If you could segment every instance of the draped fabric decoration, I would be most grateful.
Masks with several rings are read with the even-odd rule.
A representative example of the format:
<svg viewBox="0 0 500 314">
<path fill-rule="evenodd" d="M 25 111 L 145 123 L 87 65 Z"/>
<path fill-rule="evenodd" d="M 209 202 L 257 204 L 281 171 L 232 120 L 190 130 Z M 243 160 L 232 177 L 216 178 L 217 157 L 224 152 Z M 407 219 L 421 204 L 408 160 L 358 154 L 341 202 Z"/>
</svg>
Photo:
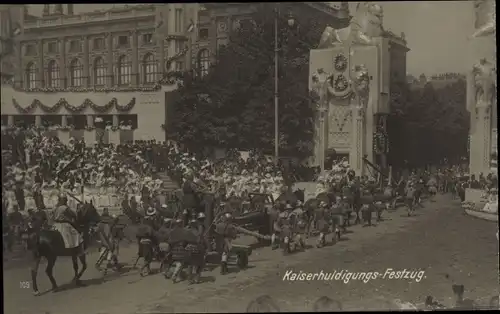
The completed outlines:
<svg viewBox="0 0 500 314">
<path fill-rule="evenodd" d="M 25 114 L 32 113 L 39 106 L 44 112 L 49 113 L 55 113 L 63 107 L 67 110 L 72 113 L 78 113 L 89 107 L 93 109 L 95 112 L 104 113 L 110 111 L 114 107 L 117 111 L 122 112 L 127 112 L 131 110 L 134 106 L 136 102 L 136 98 L 132 98 L 128 104 L 124 105 L 119 105 L 116 98 L 112 98 L 110 102 L 101 106 L 97 105 L 93 101 L 89 99 L 85 99 L 83 103 L 79 106 L 75 106 L 70 104 L 62 97 L 55 105 L 51 106 L 44 105 L 40 100 L 34 99 L 32 103 L 26 107 L 22 107 L 13 97 L 12 101 L 15 108 L 21 113 Z"/>
</svg>

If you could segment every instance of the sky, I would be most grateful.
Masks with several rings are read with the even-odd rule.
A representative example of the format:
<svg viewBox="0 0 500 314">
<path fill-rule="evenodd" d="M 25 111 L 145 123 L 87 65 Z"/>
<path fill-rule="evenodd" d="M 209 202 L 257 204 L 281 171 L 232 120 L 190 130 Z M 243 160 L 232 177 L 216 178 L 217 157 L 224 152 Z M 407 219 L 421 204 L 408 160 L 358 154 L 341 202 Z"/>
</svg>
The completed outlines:
<svg viewBox="0 0 500 314">
<path fill-rule="evenodd" d="M 421 74 L 431 75 L 446 72 L 457 72 L 462 73 L 466 71 L 481 58 L 485 57 L 492 59 L 495 54 L 495 44 L 493 38 L 482 38 L 471 40 L 466 38 L 474 32 L 474 16 L 473 1 L 440 1 L 401 1 L 375 2 L 382 5 L 384 12 L 384 28 L 398 34 L 404 31 L 410 51 L 407 56 L 407 73 L 417 76 Z M 112 4 L 74 4 L 75 13 L 112 8 Z M 29 10 L 31 14 L 40 15 L 43 9 L 43 5 L 31 5 Z M 355 10 L 356 2 L 350 2 L 351 15 Z M 121 4 L 113 4 L 116 6 L 121 6 Z"/>
</svg>

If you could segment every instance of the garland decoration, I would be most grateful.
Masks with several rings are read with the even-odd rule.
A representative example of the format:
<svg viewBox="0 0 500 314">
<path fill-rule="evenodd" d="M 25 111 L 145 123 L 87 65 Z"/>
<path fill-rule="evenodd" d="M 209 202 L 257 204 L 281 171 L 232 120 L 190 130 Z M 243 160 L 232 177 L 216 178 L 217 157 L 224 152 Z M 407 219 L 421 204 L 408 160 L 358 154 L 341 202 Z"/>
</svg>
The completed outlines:
<svg viewBox="0 0 500 314">
<path fill-rule="evenodd" d="M 24 108 L 20 106 L 16 99 L 13 98 L 12 101 L 14 106 L 19 112 L 23 114 L 27 114 L 31 113 L 38 107 L 42 109 L 46 113 L 55 113 L 59 111 L 62 106 L 67 110 L 72 113 L 78 113 L 84 110 L 89 107 L 93 109 L 95 112 L 102 113 L 108 112 L 110 110 L 114 107 L 117 111 L 122 112 L 128 112 L 134 107 L 137 99 L 133 97 L 130 102 L 125 105 L 120 106 L 116 98 L 112 98 L 107 104 L 100 106 L 96 104 L 91 100 L 87 98 L 82 104 L 78 106 L 72 105 L 67 102 L 65 98 L 61 98 L 54 106 L 50 106 L 44 105 L 39 99 L 34 99 L 31 104 Z"/>
<path fill-rule="evenodd" d="M 346 57 L 342 54 L 338 54 L 334 59 L 334 66 L 335 70 L 339 72 L 343 72 L 346 70 L 347 66 L 347 61 Z"/>
</svg>

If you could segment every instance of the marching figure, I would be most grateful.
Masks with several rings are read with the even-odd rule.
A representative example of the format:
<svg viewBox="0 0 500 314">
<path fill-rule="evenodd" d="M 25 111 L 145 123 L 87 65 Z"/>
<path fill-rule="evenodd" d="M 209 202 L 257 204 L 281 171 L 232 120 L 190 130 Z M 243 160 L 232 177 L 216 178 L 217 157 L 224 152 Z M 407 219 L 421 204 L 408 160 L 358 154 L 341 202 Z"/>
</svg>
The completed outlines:
<svg viewBox="0 0 500 314">
<path fill-rule="evenodd" d="M 232 222 L 232 217 L 231 213 L 227 213 L 222 217 L 222 221 L 216 225 L 215 231 L 217 235 L 217 246 L 218 250 L 221 254 L 221 274 L 227 274 L 228 270 L 227 264 L 231 248 L 231 244 L 232 240 L 236 238 L 237 232 Z"/>
<path fill-rule="evenodd" d="M 317 229 L 320 233 L 317 242 L 316 247 L 320 248 L 326 245 L 326 234 L 327 234 L 329 230 L 328 215 L 328 206 L 326 202 L 322 201 L 321 201 L 317 210 L 316 208 L 315 216 L 315 220 L 317 225 Z"/>
</svg>

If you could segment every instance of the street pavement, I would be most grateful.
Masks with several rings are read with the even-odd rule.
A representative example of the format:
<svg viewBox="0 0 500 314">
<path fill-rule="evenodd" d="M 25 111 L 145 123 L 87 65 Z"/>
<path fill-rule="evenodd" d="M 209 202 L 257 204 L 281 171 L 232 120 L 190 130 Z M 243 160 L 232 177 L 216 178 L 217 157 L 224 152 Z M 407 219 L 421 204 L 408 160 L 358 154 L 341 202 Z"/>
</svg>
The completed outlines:
<svg viewBox="0 0 500 314">
<path fill-rule="evenodd" d="M 55 270 L 55 276 L 60 286 L 65 286 L 66 290 L 56 293 L 50 292 L 35 298 L 30 289 L 25 288 L 30 282 L 28 265 L 22 260 L 4 262 L 4 313 L 15 314 L 111 314 L 197 312 L 238 312 L 245 311 L 247 304 L 260 295 L 270 295 L 283 311 L 310 311 L 315 300 L 322 296 L 327 296 L 341 302 L 344 310 L 369 310 L 388 309 L 394 306 L 394 300 L 399 299 L 420 305 L 428 294 L 449 307 L 453 304 L 452 284 L 464 284 L 466 291 L 465 296 L 486 305 L 491 297 L 499 294 L 497 224 L 465 215 L 458 202 L 445 195 L 436 197 L 435 202 L 426 202 L 424 208 L 418 209 L 414 217 L 407 217 L 404 208 L 384 213 L 385 220 L 372 227 L 353 226 L 340 242 L 320 249 L 315 248 L 285 257 L 280 250 L 273 251 L 269 248 L 256 249 L 250 257 L 250 268 L 221 277 L 218 268 L 203 273 L 203 284 L 191 285 L 185 282 L 174 284 L 159 274 L 141 278 L 137 271 L 125 267 L 121 274 L 111 273 L 103 280 L 102 274 L 93 268 L 97 256 L 94 252 L 88 257 L 89 267 L 83 278 L 88 286 L 77 289 L 69 284 L 73 274 L 71 263 L 68 258 L 59 258 Z M 367 281 L 351 280 L 346 283 L 334 280 L 294 281 L 282 279 L 288 271 L 319 272 L 347 271 L 354 272 L 378 272 L 382 275 L 389 269 L 426 271 L 421 281 L 385 277 Z M 136 246 L 120 249 L 121 261 L 130 264 L 135 260 Z M 46 266 L 41 264 L 39 272 L 39 284 L 41 292 L 49 289 L 50 285 L 44 271 Z M 249 239 L 239 239 L 241 243 Z M 316 239 L 310 239 L 310 245 Z"/>
</svg>

